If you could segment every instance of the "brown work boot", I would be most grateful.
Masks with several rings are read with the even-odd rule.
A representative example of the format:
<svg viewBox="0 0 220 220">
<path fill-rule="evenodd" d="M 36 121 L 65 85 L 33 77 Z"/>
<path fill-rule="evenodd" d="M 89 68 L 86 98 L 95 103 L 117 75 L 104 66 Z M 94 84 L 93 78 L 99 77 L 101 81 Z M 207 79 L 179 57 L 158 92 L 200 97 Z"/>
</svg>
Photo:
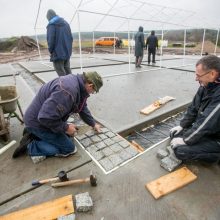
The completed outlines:
<svg viewBox="0 0 220 220">
<path fill-rule="evenodd" d="M 17 147 L 12 156 L 12 158 L 16 158 L 22 155 L 23 154 L 25 154 L 27 150 L 27 145 L 34 140 L 34 136 L 30 133 L 26 131 L 25 131 L 23 136 L 18 147 Z"/>
</svg>

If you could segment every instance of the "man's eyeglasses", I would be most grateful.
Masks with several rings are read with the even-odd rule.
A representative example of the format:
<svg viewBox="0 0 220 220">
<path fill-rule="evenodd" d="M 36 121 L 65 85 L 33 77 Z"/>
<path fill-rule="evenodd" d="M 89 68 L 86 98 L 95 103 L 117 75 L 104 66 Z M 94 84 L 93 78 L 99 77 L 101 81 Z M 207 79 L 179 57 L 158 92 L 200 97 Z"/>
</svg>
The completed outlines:
<svg viewBox="0 0 220 220">
<path fill-rule="evenodd" d="M 196 75 L 197 78 L 200 78 L 206 75 L 212 71 L 210 70 L 201 75 L 197 74 Z"/>
</svg>

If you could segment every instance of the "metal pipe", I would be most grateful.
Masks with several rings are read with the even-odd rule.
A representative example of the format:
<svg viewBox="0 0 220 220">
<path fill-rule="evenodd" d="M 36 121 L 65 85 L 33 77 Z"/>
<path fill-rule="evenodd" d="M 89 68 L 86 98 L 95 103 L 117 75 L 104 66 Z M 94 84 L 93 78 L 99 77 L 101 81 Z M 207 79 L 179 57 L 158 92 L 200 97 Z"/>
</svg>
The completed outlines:
<svg viewBox="0 0 220 220">
<path fill-rule="evenodd" d="M 216 54 L 217 47 L 219 35 L 219 28 L 217 32 L 216 42 L 214 52 L 215 56 Z"/>
<path fill-rule="evenodd" d="M 205 37 L 206 29 L 204 29 L 203 36 L 202 46 L 201 51 L 201 57 L 203 53 L 204 45 Z"/>
</svg>

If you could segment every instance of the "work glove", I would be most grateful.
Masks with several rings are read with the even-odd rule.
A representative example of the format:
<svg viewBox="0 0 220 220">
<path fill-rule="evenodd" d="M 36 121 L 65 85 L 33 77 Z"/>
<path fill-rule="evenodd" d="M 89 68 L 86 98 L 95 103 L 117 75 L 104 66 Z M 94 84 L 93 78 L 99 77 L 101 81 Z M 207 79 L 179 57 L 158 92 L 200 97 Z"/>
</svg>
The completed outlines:
<svg viewBox="0 0 220 220">
<path fill-rule="evenodd" d="M 171 142 L 170 143 L 172 149 L 174 149 L 179 146 L 186 145 L 186 144 L 183 139 L 184 138 L 176 137 L 178 138 L 173 138 Z"/>
<path fill-rule="evenodd" d="M 175 126 L 177 127 L 172 127 L 174 128 L 170 129 L 170 138 L 172 138 L 178 134 L 183 130 L 183 127 L 179 126 Z"/>
</svg>

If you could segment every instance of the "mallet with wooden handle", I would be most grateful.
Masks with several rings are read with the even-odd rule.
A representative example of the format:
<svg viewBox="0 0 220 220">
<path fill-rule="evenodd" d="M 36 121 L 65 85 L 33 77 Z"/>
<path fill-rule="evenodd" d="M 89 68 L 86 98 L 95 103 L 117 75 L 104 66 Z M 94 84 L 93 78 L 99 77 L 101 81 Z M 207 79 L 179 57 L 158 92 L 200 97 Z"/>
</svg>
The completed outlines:
<svg viewBox="0 0 220 220">
<path fill-rule="evenodd" d="M 46 183 L 53 182 L 60 180 L 61 182 L 65 181 L 68 181 L 67 173 L 64 171 L 60 171 L 58 174 L 58 176 L 54 178 L 52 178 L 41 180 L 36 180 L 32 182 L 32 186 L 34 186 L 41 185 Z"/>
<path fill-rule="evenodd" d="M 91 186 L 97 186 L 97 182 L 96 175 L 95 177 L 92 173 L 90 176 L 90 177 L 83 179 L 70 180 L 68 181 L 56 183 L 52 183 L 51 186 L 54 187 L 58 187 L 71 185 L 85 183 L 90 182 Z"/>
</svg>

